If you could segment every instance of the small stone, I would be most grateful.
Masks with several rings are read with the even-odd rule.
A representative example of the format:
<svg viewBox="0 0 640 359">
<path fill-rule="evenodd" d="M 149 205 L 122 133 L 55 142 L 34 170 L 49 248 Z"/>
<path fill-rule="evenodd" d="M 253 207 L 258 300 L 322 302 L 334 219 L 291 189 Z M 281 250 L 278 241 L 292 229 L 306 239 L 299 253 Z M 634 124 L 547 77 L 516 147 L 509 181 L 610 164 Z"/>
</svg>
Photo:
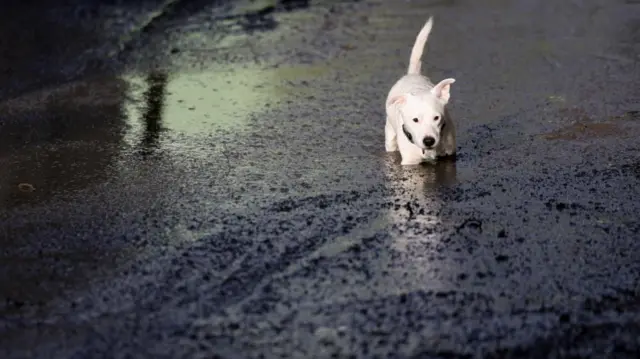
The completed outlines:
<svg viewBox="0 0 640 359">
<path fill-rule="evenodd" d="M 31 192 L 35 191 L 35 187 L 32 184 L 28 183 L 21 183 L 19 184 L 18 185 L 18 189 L 22 192 Z"/>
<path fill-rule="evenodd" d="M 337 337 L 337 333 L 334 329 L 326 327 L 321 327 L 317 328 L 314 334 L 322 344 L 329 344 L 336 341 Z"/>
</svg>

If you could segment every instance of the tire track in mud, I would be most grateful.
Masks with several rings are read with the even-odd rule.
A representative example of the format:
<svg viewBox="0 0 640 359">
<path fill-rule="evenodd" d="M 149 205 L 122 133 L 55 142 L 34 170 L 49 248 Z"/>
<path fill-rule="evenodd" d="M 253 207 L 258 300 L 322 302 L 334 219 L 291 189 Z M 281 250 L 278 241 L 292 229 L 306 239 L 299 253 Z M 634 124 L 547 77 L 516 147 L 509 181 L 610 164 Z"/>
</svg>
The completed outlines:
<svg viewBox="0 0 640 359">
<path fill-rule="evenodd" d="M 215 253 L 224 269 L 216 275 L 218 280 L 211 284 L 208 301 L 218 303 L 217 308 L 222 309 L 231 306 L 241 309 L 242 303 L 248 300 L 274 278 L 296 270 L 324 255 L 336 254 L 357 244 L 363 237 L 358 228 L 380 228 L 371 224 L 381 207 L 368 200 L 372 197 L 377 197 L 380 190 L 374 188 L 367 190 L 309 197 L 295 202 L 285 201 L 271 205 L 257 211 L 265 214 L 261 216 L 242 214 L 226 214 L 214 221 L 224 224 L 221 232 L 202 239 L 202 244 L 186 250 L 179 261 L 196 262 L 200 260 L 210 260 L 211 253 Z M 370 209 L 364 213 L 359 212 L 357 216 L 352 215 L 351 207 L 361 207 L 365 205 Z M 251 241 L 235 241 L 239 247 L 235 248 L 229 245 L 229 239 L 253 237 Z M 167 283 L 175 282 L 173 274 L 167 277 Z M 187 262 L 178 267 L 192 267 Z M 336 238 L 345 239 L 344 243 Z M 199 275 L 194 273 L 188 277 Z"/>
</svg>

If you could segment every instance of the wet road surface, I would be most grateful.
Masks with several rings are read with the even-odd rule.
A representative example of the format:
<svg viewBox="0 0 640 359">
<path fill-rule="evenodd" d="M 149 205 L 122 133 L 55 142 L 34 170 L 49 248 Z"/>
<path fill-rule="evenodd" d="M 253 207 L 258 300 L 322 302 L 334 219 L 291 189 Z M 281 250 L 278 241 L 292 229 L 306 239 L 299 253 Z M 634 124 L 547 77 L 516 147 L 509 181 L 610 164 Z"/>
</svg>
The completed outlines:
<svg viewBox="0 0 640 359">
<path fill-rule="evenodd" d="M 114 1 L 67 1 L 45 7 L 34 2 L 16 3 L 0 25 L 0 233 L 0 358 L 461 358 L 636 358 L 640 348 L 640 162 L 638 158 L 640 127 L 640 4 L 632 0 L 532 1 L 361 1 L 261 2 L 149 1 L 131 6 Z M 436 17 L 423 68 L 433 80 L 454 76 L 451 109 L 458 131 L 458 158 L 433 165 L 400 167 L 398 155 L 383 152 L 383 101 L 390 86 L 404 71 L 415 35 L 430 14 Z"/>
</svg>

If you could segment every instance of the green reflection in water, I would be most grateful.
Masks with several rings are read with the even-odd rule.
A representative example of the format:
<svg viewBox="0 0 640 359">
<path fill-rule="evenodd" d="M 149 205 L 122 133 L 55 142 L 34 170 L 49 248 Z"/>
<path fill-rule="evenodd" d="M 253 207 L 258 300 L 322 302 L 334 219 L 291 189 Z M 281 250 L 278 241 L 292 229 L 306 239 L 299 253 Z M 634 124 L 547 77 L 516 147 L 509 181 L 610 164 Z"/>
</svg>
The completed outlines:
<svg viewBox="0 0 640 359">
<path fill-rule="evenodd" d="M 312 80 L 328 72 L 328 66 L 307 66 L 285 67 L 265 69 L 257 66 L 235 67 L 228 66 L 197 72 L 174 73 L 168 75 L 160 124 L 163 131 L 176 132 L 189 135 L 201 135 L 213 132 L 217 129 L 226 129 L 241 130 L 247 123 L 248 118 L 252 115 L 264 111 L 268 106 L 280 103 L 296 96 L 304 95 L 311 92 L 313 88 L 299 86 L 291 82 L 306 80 Z M 129 84 L 130 92 L 128 97 L 132 100 L 127 103 L 125 109 L 132 132 L 127 140 L 137 142 L 143 135 L 145 126 L 143 118 L 148 106 L 148 93 L 150 85 L 146 77 L 134 75 L 124 77 Z"/>
</svg>

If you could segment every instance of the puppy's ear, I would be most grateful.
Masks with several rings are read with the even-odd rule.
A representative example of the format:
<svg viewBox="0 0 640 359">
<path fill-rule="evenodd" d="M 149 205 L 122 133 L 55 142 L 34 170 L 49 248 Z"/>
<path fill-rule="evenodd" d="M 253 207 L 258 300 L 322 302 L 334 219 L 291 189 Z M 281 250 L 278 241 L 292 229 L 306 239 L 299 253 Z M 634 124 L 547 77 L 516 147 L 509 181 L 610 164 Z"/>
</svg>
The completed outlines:
<svg viewBox="0 0 640 359">
<path fill-rule="evenodd" d="M 406 103 L 406 96 L 404 95 L 400 95 L 393 97 L 388 101 L 388 105 L 400 105 Z"/>
<path fill-rule="evenodd" d="M 433 94 L 445 104 L 449 102 L 450 96 L 450 90 L 451 84 L 455 83 L 455 79 L 451 78 L 443 80 L 436 85 L 434 87 L 431 91 Z"/>
</svg>

